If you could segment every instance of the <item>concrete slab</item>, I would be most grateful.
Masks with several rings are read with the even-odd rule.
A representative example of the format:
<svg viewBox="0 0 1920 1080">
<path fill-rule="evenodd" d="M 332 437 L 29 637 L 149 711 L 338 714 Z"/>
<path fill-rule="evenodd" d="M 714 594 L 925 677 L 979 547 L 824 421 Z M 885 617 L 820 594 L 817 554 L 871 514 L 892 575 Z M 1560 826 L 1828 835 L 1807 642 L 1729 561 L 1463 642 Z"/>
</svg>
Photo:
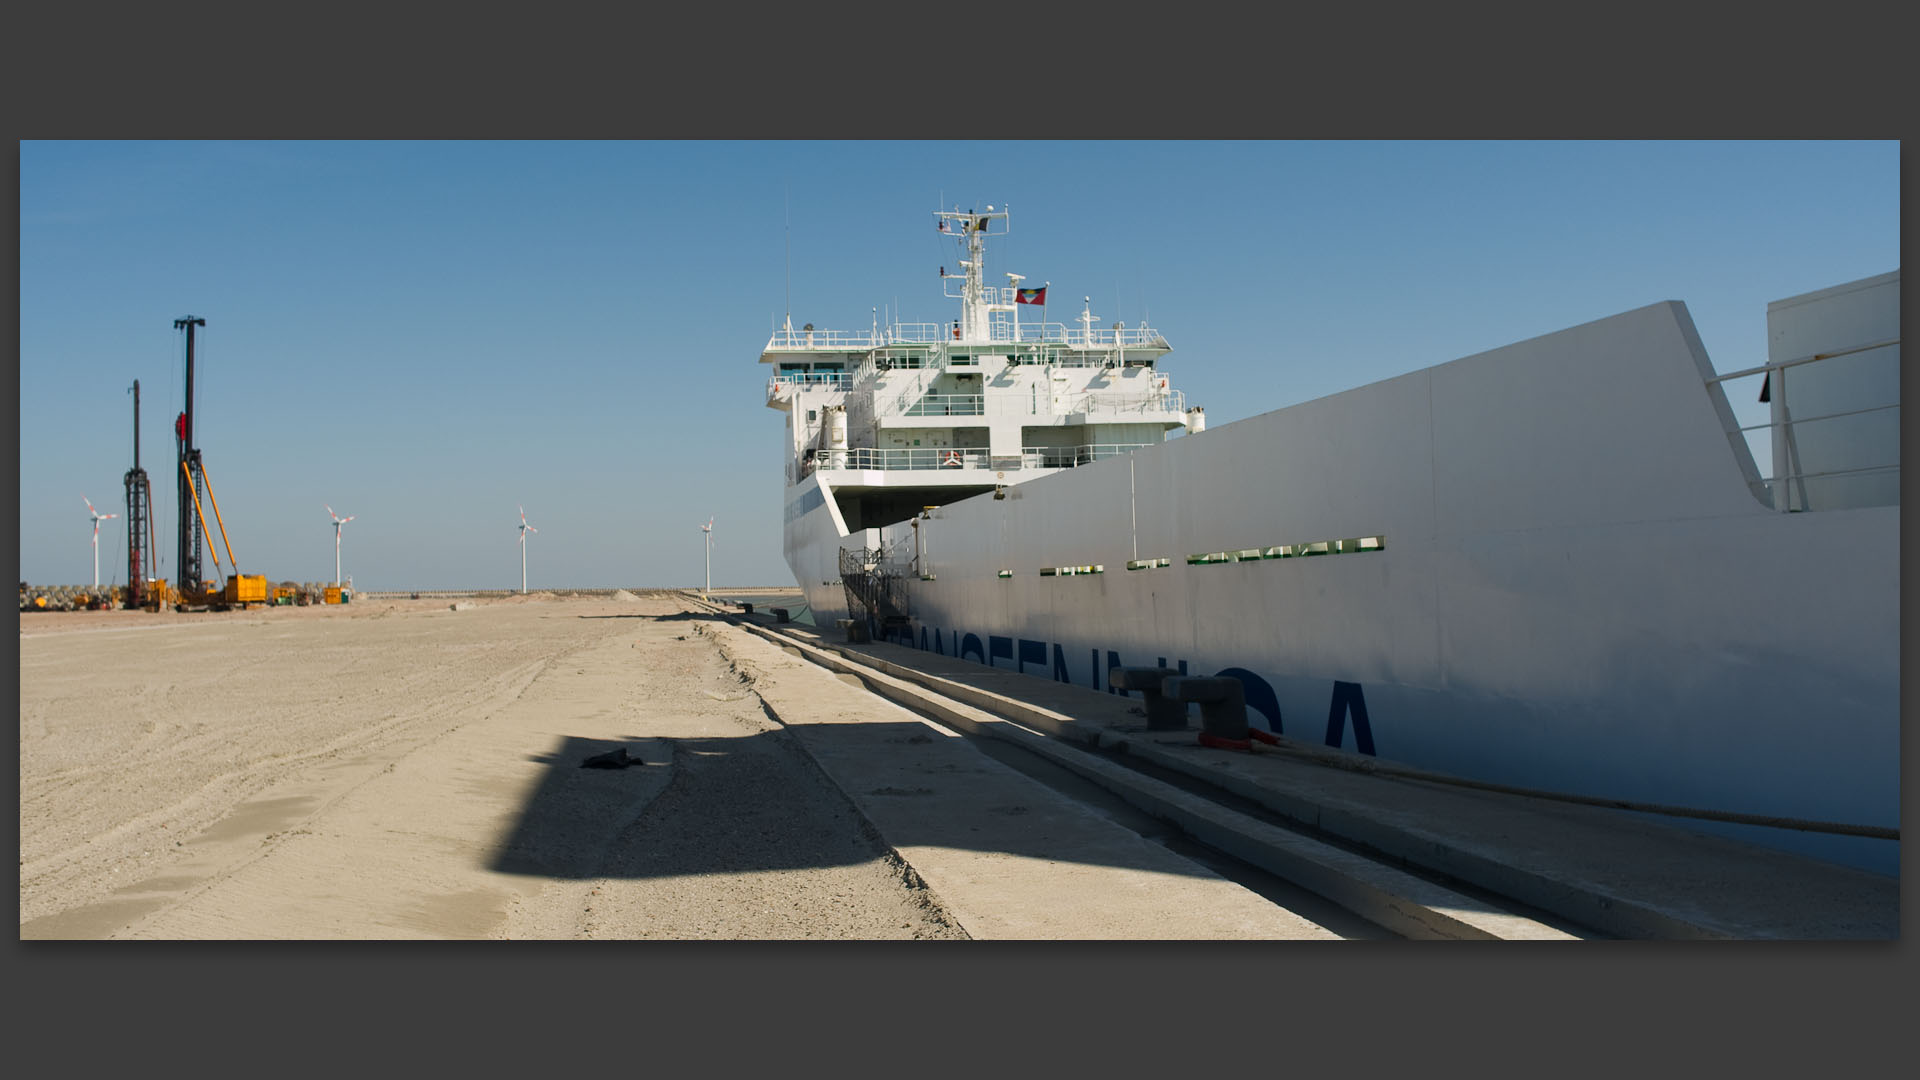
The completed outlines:
<svg viewBox="0 0 1920 1080">
<path fill-rule="evenodd" d="M 1120 751 L 1223 787 L 1303 825 L 1612 934 L 1637 938 L 1750 939 L 1898 939 L 1898 880 L 1713 836 L 1620 811 L 1350 771 L 1320 763 L 1328 751 L 1290 742 L 1291 754 L 1259 746 L 1251 754 L 1201 748 L 1192 733 L 1148 732 L 1137 700 L 884 643 L 848 644 L 756 617 L 750 621 L 1058 739 Z M 1207 842 L 1232 842 L 1223 832 Z"/>
<path fill-rule="evenodd" d="M 1248 939 L 1333 940 L 1340 936 L 1138 835 L 974 749 L 966 740 L 756 636 L 724 627 L 713 630 L 731 659 L 747 673 L 767 706 L 975 939 Z"/>
</svg>

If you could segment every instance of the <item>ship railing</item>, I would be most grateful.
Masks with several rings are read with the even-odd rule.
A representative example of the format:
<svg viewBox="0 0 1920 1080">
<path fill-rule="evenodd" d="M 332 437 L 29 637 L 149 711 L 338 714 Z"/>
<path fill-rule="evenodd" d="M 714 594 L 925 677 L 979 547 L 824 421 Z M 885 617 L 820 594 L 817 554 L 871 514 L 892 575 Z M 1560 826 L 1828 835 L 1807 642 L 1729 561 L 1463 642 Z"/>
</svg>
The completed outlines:
<svg viewBox="0 0 1920 1080">
<path fill-rule="evenodd" d="M 987 329 L 987 342 L 995 344 L 1054 344 L 1077 348 L 1149 348 L 1165 350 L 1170 348 L 1163 333 L 1143 323 L 1135 327 L 1101 328 L 1074 327 L 1063 323 L 1040 321 L 1016 323 L 1006 312 L 996 312 Z M 955 336 L 955 323 L 892 323 L 875 336 L 871 331 L 842 335 L 833 339 L 858 342 L 851 347 L 869 347 L 864 343 L 871 340 L 876 344 L 968 344 Z M 793 331 L 790 338 L 798 340 L 798 347 L 834 347 L 820 344 L 806 345 L 804 331 Z M 825 341 L 832 332 L 815 331 L 815 342 Z M 776 341 L 786 340 L 784 332 L 776 332 Z"/>
<path fill-rule="evenodd" d="M 849 389 L 853 383 L 853 374 L 841 372 L 797 372 L 777 374 L 768 380 L 767 391 L 768 399 L 772 400 L 803 389 L 820 389 L 842 391 Z"/>
<path fill-rule="evenodd" d="M 1067 344 L 1085 347 L 1144 347 L 1167 348 L 1167 343 L 1162 333 L 1143 324 L 1134 328 L 1094 329 L 1069 331 L 1066 340 Z"/>
<path fill-rule="evenodd" d="M 938 349 L 904 343 L 891 345 L 875 350 L 870 357 L 871 365 L 881 371 L 900 369 L 911 370 L 941 367 L 944 360 L 944 352 Z M 863 363 L 862 371 L 869 365 Z"/>
<path fill-rule="evenodd" d="M 764 352 L 817 350 L 834 351 L 867 350 L 896 341 L 911 342 L 928 342 L 940 340 L 938 333 L 912 329 L 913 336 L 897 336 L 905 327 L 894 327 L 851 331 L 807 329 L 788 330 L 784 328 L 774 331 Z M 931 328 L 935 324 L 924 324 Z"/>
<path fill-rule="evenodd" d="M 884 328 L 852 331 L 834 330 L 774 330 L 763 352 L 816 350 L 823 351 L 866 350 L 888 345 L 949 344 L 957 341 L 952 323 L 897 323 Z M 993 343 L 1051 343 L 1079 347 L 1166 347 L 1165 338 L 1156 330 L 1143 326 L 1125 329 L 1080 329 L 1057 323 L 1023 323 L 1016 328 L 1010 320 L 995 320 L 989 327 L 988 340 Z"/>
<path fill-rule="evenodd" d="M 1119 350 L 1085 350 L 1068 346 L 1060 342 L 1025 342 L 1023 347 L 1009 354 L 1010 362 L 1019 365 L 1031 365 L 1067 368 L 1091 368 L 1118 367 L 1120 363 Z"/>
<path fill-rule="evenodd" d="M 1771 408 L 1768 422 L 1735 428 L 1740 435 L 1763 430 L 1771 431 L 1771 474 L 1762 478 L 1774 509 L 1780 512 L 1899 504 L 1899 337 L 1846 349 L 1800 357 L 1709 377 L 1708 386 L 1756 376 L 1763 378 L 1761 397 Z M 1810 411 L 1795 415 L 1788 393 L 1790 382 L 1800 386 L 1800 406 Z M 1818 364 L 1828 365 L 1809 378 Z M 1799 373 L 1790 381 L 1789 369 Z"/>
<path fill-rule="evenodd" d="M 1184 396 L 1181 391 L 1169 389 L 1137 394 L 1121 394 L 1098 391 L 1088 391 L 1070 398 L 1067 404 L 1066 412 L 1093 415 L 1135 415 L 1161 412 L 1184 413 Z"/>
<path fill-rule="evenodd" d="M 993 342 L 1055 344 L 1078 348 L 1170 348 L 1164 337 L 1158 330 L 1144 324 L 1131 328 L 1078 328 L 1059 323 L 1047 322 L 1021 323 L 1016 327 L 1011 319 L 995 319 L 990 327 L 990 337 Z"/>
<path fill-rule="evenodd" d="M 1095 461 L 1123 455 L 1142 448 L 1159 444 L 1149 442 L 1087 444 L 1071 447 L 1022 447 L 1022 469 L 1066 468 L 1089 464 Z"/>
<path fill-rule="evenodd" d="M 1157 390 L 1144 393 L 1121 393 L 1093 390 L 1063 396 L 1056 405 L 1050 393 L 1037 393 L 1031 396 L 1014 392 L 997 395 L 924 392 L 920 386 L 910 386 L 881 408 L 882 415 L 901 415 L 913 417 L 969 416 L 1029 416 L 1075 414 L 1102 417 L 1147 417 L 1157 414 L 1182 414 L 1185 410 L 1183 393 L 1176 390 Z"/>
<path fill-rule="evenodd" d="M 803 475 L 814 468 L 889 471 L 902 470 L 959 471 L 967 469 L 988 469 L 990 461 L 987 447 L 923 447 L 889 448 L 856 447 L 844 449 L 829 449 L 815 452 L 811 462 L 803 464 Z"/>
<path fill-rule="evenodd" d="M 881 348 L 872 353 L 870 361 L 862 361 L 853 374 L 859 377 L 899 370 L 979 370 L 973 357 L 994 348 L 976 343 L 944 348 Z M 1025 343 L 1016 349 L 1010 347 L 1006 352 L 1010 366 L 1046 366 L 1060 368 L 1120 368 L 1124 354 L 1120 349 L 1083 350 L 1058 344 Z M 1151 358 L 1135 357 L 1127 362 L 1151 367 Z"/>
<path fill-rule="evenodd" d="M 908 405 L 903 411 L 904 416 L 985 416 L 986 395 L 980 394 L 928 393 Z"/>
<path fill-rule="evenodd" d="M 927 344 L 938 343 L 950 340 L 951 334 L 949 325 L 934 323 L 893 323 L 887 329 L 885 335 L 885 344 Z"/>
</svg>

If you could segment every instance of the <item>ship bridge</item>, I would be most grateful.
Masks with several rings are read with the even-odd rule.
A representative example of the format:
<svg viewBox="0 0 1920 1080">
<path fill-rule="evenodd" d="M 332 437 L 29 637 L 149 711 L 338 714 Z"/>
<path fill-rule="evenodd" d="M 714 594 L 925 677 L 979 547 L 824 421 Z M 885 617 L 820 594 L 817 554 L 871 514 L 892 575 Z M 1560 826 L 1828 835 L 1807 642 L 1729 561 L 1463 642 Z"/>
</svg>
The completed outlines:
<svg viewBox="0 0 1920 1080">
<path fill-rule="evenodd" d="M 938 324 L 906 324 L 855 333 L 809 329 L 776 331 L 760 358 L 773 368 L 766 383 L 766 404 L 788 416 L 787 482 L 793 485 L 818 470 L 839 499 L 849 528 L 874 527 L 907 518 L 922 509 L 1156 444 L 1190 423 L 1184 398 L 1158 365 L 1170 348 L 1161 333 L 1147 326 L 1098 328 L 1007 321 L 992 324 L 986 341 L 963 341 Z"/>
</svg>

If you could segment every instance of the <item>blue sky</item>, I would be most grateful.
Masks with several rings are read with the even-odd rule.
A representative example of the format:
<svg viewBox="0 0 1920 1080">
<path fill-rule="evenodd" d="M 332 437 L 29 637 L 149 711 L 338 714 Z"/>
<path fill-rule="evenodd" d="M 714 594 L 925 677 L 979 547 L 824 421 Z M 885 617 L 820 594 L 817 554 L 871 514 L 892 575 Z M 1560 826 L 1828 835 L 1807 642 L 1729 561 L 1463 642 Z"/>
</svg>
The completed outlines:
<svg viewBox="0 0 1920 1080">
<path fill-rule="evenodd" d="M 519 587 L 518 504 L 537 528 L 527 563 L 531 587 L 699 584 L 702 522 L 715 517 L 714 584 L 790 584 L 780 549 L 783 420 L 765 405 L 760 349 L 786 306 L 789 205 L 793 323 L 864 330 L 875 307 L 926 323 L 956 317 L 935 275 L 955 257 L 931 227 L 936 205 L 1011 207 L 1012 234 L 989 251 L 988 270 L 1051 283 L 1049 319 L 1064 322 L 1088 295 L 1103 325 L 1149 317 L 1175 348 L 1163 366 L 1212 427 L 1662 300 L 1685 300 L 1719 371 L 1764 362 L 1766 303 L 1898 267 L 1898 143 L 1593 142 L 235 143 L 21 143 L 20 148 L 20 575 L 35 584 L 87 583 L 93 571 L 85 498 L 124 515 L 123 473 L 131 466 L 132 381 L 142 386 L 142 464 L 155 481 L 164 571 L 173 563 L 172 416 L 181 408 L 183 341 L 172 320 L 196 314 L 196 434 L 241 570 L 280 580 L 331 579 L 334 535 L 324 505 L 348 516 L 341 563 L 361 588 Z M 101 530 L 101 578 L 124 580 L 124 530 L 118 518 Z M 1753 387 L 1734 390 L 1745 423 L 1760 422 Z"/>
</svg>

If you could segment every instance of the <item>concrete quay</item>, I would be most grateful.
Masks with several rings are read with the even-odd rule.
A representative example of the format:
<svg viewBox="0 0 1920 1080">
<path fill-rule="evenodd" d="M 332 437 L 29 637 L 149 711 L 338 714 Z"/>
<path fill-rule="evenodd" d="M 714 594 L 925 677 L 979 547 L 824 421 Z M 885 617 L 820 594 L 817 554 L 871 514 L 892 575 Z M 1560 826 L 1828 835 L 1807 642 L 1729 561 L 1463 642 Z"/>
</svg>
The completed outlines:
<svg viewBox="0 0 1920 1080">
<path fill-rule="evenodd" d="M 784 623 L 758 612 L 727 614 L 730 621 L 966 734 L 1008 740 L 1080 774 L 1210 846 L 1296 882 L 1397 933 L 1415 937 L 1508 939 L 1602 936 L 1642 939 L 1889 940 L 1899 936 L 1897 879 L 1726 839 L 1615 810 L 1328 766 L 1334 752 L 1292 740 L 1239 752 L 1200 747 L 1196 731 L 1148 731 L 1138 700 L 885 643 L 846 643 L 831 632 Z M 1154 775 L 1196 779 L 1264 809 L 1259 817 Z M 1464 896 L 1447 884 L 1516 901 L 1513 909 Z M 1304 828 L 1304 835 L 1261 819 L 1273 815 Z M 1150 768 L 1137 770 L 1115 760 L 1119 754 Z"/>
</svg>

